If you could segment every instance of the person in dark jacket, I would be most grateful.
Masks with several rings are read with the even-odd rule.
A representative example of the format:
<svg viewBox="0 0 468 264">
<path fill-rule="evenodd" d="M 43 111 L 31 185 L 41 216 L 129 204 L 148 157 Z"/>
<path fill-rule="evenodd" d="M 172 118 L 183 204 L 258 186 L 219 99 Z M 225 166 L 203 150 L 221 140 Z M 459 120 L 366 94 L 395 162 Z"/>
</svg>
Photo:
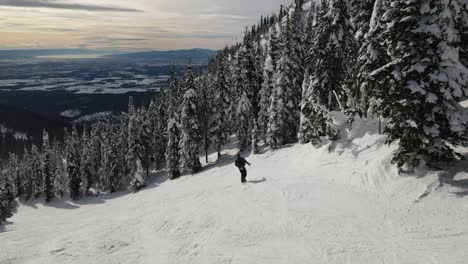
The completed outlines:
<svg viewBox="0 0 468 264">
<path fill-rule="evenodd" d="M 235 162 L 235 166 L 239 168 L 241 175 L 241 182 L 244 183 L 246 182 L 247 172 L 247 171 L 245 167 L 246 164 L 250 166 L 252 165 L 246 160 L 239 155 L 241 154 L 238 154 Z"/>
</svg>

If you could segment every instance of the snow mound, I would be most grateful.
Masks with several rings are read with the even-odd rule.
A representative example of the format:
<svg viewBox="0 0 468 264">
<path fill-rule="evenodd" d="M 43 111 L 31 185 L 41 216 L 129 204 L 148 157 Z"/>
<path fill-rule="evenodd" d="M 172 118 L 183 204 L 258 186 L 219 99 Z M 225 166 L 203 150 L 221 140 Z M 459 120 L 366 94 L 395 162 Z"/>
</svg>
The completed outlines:
<svg viewBox="0 0 468 264">
<path fill-rule="evenodd" d="M 22 205 L 0 235 L 0 263 L 70 263 L 160 263 L 202 263 L 206 264 L 225 263 L 241 264 L 272 263 L 370 263 L 465 263 L 468 258 L 468 186 L 463 185 L 468 177 L 465 164 L 453 169 L 453 184 L 442 187 L 434 185 L 435 173 L 420 171 L 418 175 L 400 175 L 390 162 L 395 146 L 385 145 L 385 137 L 378 134 L 378 121 L 355 119 L 352 126 L 337 115 L 335 124 L 340 130 L 341 139 L 335 143 L 325 142 L 319 149 L 309 145 L 291 145 L 275 151 L 266 151 L 258 155 L 245 155 L 252 166 L 248 168 L 248 183 L 241 185 L 239 172 L 233 164 L 237 148 L 233 145 L 228 146 L 219 161 L 215 162 L 216 153 L 210 154 L 210 162 L 200 174 L 186 176 L 174 181 L 168 181 L 164 171 L 154 172 L 151 183 L 139 193 L 104 195 L 75 202 L 55 201 L 47 205 L 39 202 Z"/>
</svg>

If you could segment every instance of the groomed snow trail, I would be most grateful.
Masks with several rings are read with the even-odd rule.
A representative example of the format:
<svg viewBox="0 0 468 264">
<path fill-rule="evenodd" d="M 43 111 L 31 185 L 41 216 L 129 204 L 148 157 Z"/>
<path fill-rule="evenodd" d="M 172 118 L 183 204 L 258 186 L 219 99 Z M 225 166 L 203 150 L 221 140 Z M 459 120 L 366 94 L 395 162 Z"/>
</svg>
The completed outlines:
<svg viewBox="0 0 468 264">
<path fill-rule="evenodd" d="M 156 263 L 160 264 L 215 263 L 250 264 L 267 263 L 354 263 L 358 264 L 395 263 L 445 263 L 468 263 L 468 195 L 463 195 L 462 187 L 434 187 L 432 175 L 419 179 L 399 176 L 394 168 L 389 165 L 392 148 L 382 144 L 383 139 L 377 136 L 369 136 L 353 141 L 353 145 L 337 146 L 331 155 L 326 147 L 320 149 L 299 145 L 246 158 L 253 164 L 249 169 L 248 184 L 241 184 L 239 173 L 231 162 L 236 150 L 228 150 L 219 164 L 211 164 L 201 173 L 170 182 L 155 183 L 139 193 L 95 198 L 76 203 L 56 202 L 46 206 L 41 204 L 22 206 L 6 228 L 0 235 L 0 264 L 21 263 L 41 264 L 66 263 Z M 456 176 L 468 179 L 467 173 L 459 172 Z M 427 190 L 431 191 L 427 196 L 423 195 Z"/>
</svg>

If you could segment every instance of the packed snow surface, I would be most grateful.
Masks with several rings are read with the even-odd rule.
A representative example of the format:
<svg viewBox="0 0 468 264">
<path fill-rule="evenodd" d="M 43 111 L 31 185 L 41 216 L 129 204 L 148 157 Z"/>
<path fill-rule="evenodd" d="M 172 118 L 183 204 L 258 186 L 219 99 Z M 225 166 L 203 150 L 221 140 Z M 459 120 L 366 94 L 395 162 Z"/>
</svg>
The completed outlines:
<svg viewBox="0 0 468 264">
<path fill-rule="evenodd" d="M 199 174 L 186 176 L 174 181 L 167 181 L 164 172 L 154 172 L 150 186 L 137 193 L 121 193 L 82 200 L 78 202 L 56 201 L 48 205 L 37 203 L 20 206 L 18 212 L 0 234 L 0 264 L 19 263 L 43 264 L 64 263 L 156 263 L 160 264 L 217 263 L 249 264 L 320 263 L 394 264 L 413 263 L 468 263 L 468 177 L 466 164 L 454 165 L 447 173 L 419 171 L 414 175 L 400 175 L 390 162 L 394 147 L 385 145 L 383 136 L 356 131 L 336 145 L 327 144 L 317 149 L 309 145 L 296 145 L 246 158 L 253 165 L 248 168 L 250 182 L 241 185 L 239 172 L 233 165 L 236 149 L 230 145 L 219 162 L 206 165 L 205 170 Z M 438 175 L 448 178 L 441 186 Z M 209 159 L 215 160 L 215 153 Z"/>
</svg>

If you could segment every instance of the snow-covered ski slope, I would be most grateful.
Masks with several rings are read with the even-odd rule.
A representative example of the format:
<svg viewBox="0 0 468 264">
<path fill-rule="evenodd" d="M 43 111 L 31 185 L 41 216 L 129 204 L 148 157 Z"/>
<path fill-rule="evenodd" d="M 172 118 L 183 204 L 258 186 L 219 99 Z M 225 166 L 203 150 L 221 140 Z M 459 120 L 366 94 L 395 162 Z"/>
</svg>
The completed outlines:
<svg viewBox="0 0 468 264">
<path fill-rule="evenodd" d="M 0 235 L 0 264 L 20 263 L 43 264 L 63 263 L 72 264 L 110 263 L 207 264 L 213 263 L 254 264 L 326 263 L 389 264 L 468 263 L 468 177 L 466 164 L 456 164 L 444 173 L 420 171 L 415 175 L 399 175 L 390 162 L 394 147 L 385 145 L 383 136 L 356 130 L 350 132 L 335 146 L 329 145 L 316 149 L 309 145 L 296 145 L 246 158 L 254 165 L 249 168 L 249 183 L 241 185 L 239 173 L 232 163 L 237 150 L 232 146 L 226 150 L 221 161 L 208 165 L 203 172 L 173 181 L 166 181 L 163 172 L 158 172 L 149 187 L 135 194 L 120 194 L 87 199 L 76 203 L 57 201 L 46 206 L 41 203 L 22 205 Z M 447 179 L 441 187 L 438 180 L 439 174 Z"/>
</svg>

